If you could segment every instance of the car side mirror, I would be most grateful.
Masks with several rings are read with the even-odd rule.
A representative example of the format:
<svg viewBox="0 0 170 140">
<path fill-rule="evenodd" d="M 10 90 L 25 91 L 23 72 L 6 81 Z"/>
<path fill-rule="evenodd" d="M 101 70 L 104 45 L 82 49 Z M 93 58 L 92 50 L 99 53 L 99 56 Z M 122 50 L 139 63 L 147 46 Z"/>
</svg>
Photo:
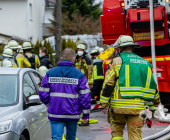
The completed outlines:
<svg viewBox="0 0 170 140">
<path fill-rule="evenodd" d="M 28 103 L 31 104 L 40 104 L 41 102 L 39 96 L 40 95 L 34 95 L 30 96 L 28 100 L 29 100 Z"/>
</svg>

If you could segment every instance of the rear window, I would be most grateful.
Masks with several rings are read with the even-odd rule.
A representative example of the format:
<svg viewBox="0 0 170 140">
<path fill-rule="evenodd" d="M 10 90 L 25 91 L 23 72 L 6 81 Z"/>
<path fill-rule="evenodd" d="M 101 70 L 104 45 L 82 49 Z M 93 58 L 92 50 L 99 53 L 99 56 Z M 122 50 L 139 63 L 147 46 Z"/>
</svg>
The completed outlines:
<svg viewBox="0 0 170 140">
<path fill-rule="evenodd" d="M 0 75 L 0 107 L 3 107 L 10 106 L 14 105 L 18 103 L 18 80 L 17 75 Z"/>
</svg>

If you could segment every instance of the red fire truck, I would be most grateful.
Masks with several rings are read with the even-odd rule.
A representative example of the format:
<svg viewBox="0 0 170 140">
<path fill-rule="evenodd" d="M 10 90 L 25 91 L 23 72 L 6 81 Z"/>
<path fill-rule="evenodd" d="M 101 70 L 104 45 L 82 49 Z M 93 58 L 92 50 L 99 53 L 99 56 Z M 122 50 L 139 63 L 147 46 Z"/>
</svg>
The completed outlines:
<svg viewBox="0 0 170 140">
<path fill-rule="evenodd" d="M 114 44 L 117 39 L 118 39 L 120 35 L 128 35 L 132 36 L 135 42 L 142 45 L 143 47 L 139 49 L 135 49 L 135 53 L 152 63 L 151 52 L 150 29 L 150 17 L 149 4 L 149 0 L 104 0 L 103 7 L 103 15 L 101 15 L 101 23 L 103 39 L 103 44 Z M 166 105 L 166 107 L 170 109 L 170 38 L 168 28 L 168 24 L 170 20 L 170 14 L 166 8 L 166 4 L 167 0 L 153 0 L 154 14 L 154 18 L 155 40 L 156 60 L 157 70 L 157 75 L 160 94 L 161 102 Z M 106 71 L 108 63 L 109 65 L 110 60 L 104 60 L 104 66 Z"/>
</svg>

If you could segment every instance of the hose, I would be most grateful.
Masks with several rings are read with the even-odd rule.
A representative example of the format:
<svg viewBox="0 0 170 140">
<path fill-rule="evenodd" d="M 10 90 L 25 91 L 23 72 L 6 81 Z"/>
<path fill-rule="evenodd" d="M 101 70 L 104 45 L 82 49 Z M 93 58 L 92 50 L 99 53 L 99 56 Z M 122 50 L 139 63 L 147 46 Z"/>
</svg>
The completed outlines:
<svg viewBox="0 0 170 140">
<path fill-rule="evenodd" d="M 170 140 L 170 135 L 166 136 L 158 140 Z"/>
<path fill-rule="evenodd" d="M 99 123 L 98 122 L 98 120 L 90 119 L 89 120 L 89 124 Z M 78 123 L 79 125 L 82 121 L 82 120 L 81 118 Z"/>
<path fill-rule="evenodd" d="M 161 131 L 151 136 L 149 136 L 145 138 L 141 139 L 144 140 L 153 140 L 158 138 L 170 132 L 170 124 L 168 127 Z M 163 119 L 162 119 L 164 121 L 168 121 Z"/>
</svg>

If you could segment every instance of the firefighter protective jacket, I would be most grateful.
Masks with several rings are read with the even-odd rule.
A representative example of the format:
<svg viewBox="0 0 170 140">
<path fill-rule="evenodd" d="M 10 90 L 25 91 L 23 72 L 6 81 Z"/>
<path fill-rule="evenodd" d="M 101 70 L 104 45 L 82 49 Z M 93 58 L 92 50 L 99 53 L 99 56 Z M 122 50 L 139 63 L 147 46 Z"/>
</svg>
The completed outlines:
<svg viewBox="0 0 170 140">
<path fill-rule="evenodd" d="M 132 53 L 121 53 L 122 59 L 121 57 L 117 57 L 113 59 L 109 65 L 108 69 L 106 73 L 106 78 L 104 82 L 102 92 L 101 90 L 101 95 L 100 100 L 103 108 L 107 107 L 109 102 L 114 112 L 120 114 L 131 114 L 136 115 L 140 114 L 141 110 L 144 110 L 145 103 L 153 101 L 155 103 L 159 103 L 159 94 L 155 81 L 151 79 L 153 76 L 151 72 L 151 68 L 149 62 L 148 62 L 140 57 Z M 134 70 L 131 69 L 131 64 L 136 64 L 136 67 L 133 67 Z M 125 89 L 121 90 L 120 87 L 120 83 L 122 88 L 126 85 Z M 144 85 L 140 84 L 138 84 L 144 82 L 142 81 L 146 81 Z M 143 77 L 136 77 L 136 75 L 140 75 Z M 144 70 L 143 67 L 147 67 Z M 126 63 L 126 60 L 130 60 L 128 61 Z M 128 92 L 129 90 L 130 88 L 130 92 Z M 136 71 L 135 73 L 133 72 Z M 134 88 L 133 90 L 131 89 Z M 154 95 L 153 93 L 154 90 Z M 127 94 L 128 96 L 125 95 Z"/>
<path fill-rule="evenodd" d="M 100 59 L 97 57 L 92 60 L 93 62 L 93 77 L 95 81 L 103 81 L 104 80 L 103 69 L 103 63 L 102 59 Z"/>
<path fill-rule="evenodd" d="M 92 77 L 93 69 L 93 64 L 91 60 L 88 56 L 84 55 L 80 57 L 78 56 L 76 56 L 75 63 L 75 68 L 76 68 L 85 74 L 88 80 L 89 87 L 92 88 L 93 86 L 93 75 Z"/>
<path fill-rule="evenodd" d="M 18 65 L 18 67 L 23 68 L 27 68 L 31 67 L 31 65 L 29 61 L 21 54 L 19 54 L 13 59 L 15 59 Z"/>
</svg>

